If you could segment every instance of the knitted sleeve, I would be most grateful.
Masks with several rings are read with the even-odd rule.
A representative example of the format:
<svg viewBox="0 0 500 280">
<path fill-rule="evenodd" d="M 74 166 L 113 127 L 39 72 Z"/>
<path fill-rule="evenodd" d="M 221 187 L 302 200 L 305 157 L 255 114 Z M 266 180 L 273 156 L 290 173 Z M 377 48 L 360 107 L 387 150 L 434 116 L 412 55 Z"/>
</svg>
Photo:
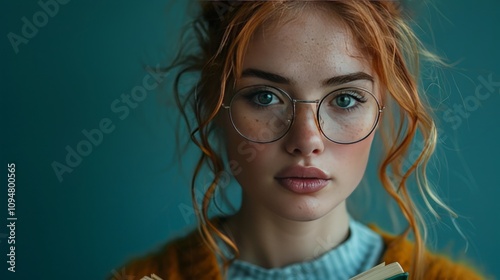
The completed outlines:
<svg viewBox="0 0 500 280">
<path fill-rule="evenodd" d="M 113 275 L 108 276 L 108 280 L 139 280 L 145 276 L 149 277 L 154 274 L 166 280 L 182 279 L 179 274 L 179 270 L 177 269 L 179 266 L 176 256 L 175 248 L 169 244 L 158 251 L 145 256 L 135 258 L 131 260 L 119 269 L 113 272 Z"/>
<path fill-rule="evenodd" d="M 133 259 L 117 271 L 116 275 L 111 275 L 107 280 L 139 280 L 145 276 L 151 277 L 151 274 L 155 274 L 164 280 L 207 279 L 222 280 L 217 261 L 214 255 L 200 239 L 196 233 L 193 233 L 188 236 L 168 243 L 156 252 L 145 256 Z"/>
</svg>

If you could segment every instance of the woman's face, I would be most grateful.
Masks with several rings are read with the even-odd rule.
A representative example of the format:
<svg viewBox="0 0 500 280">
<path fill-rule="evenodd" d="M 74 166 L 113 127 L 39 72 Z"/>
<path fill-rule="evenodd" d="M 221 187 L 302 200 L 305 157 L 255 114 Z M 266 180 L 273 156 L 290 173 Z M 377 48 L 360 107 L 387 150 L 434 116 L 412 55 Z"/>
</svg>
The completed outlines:
<svg viewBox="0 0 500 280">
<path fill-rule="evenodd" d="M 228 156 L 233 172 L 243 191 L 243 207 L 255 213 L 265 213 L 286 219 L 298 221 L 314 220 L 345 207 L 343 203 L 360 182 L 366 167 L 374 133 L 362 141 L 354 144 L 345 145 L 332 142 L 321 133 L 316 121 L 317 104 L 313 103 L 297 103 L 294 122 L 286 135 L 277 141 L 264 144 L 253 143 L 245 139 L 234 129 L 227 113 L 222 111 L 225 116 L 224 125 Z M 369 64 L 357 48 L 352 37 L 342 22 L 335 18 L 313 10 L 304 10 L 302 16 L 284 24 L 260 29 L 251 40 L 242 68 L 244 73 L 236 83 L 236 91 L 242 88 L 255 85 L 265 85 L 282 89 L 295 99 L 304 100 L 318 100 L 334 90 L 347 87 L 363 88 L 378 97 L 376 77 Z M 264 96 L 256 101 L 267 102 L 269 97 Z M 345 79 L 332 79 L 343 75 Z M 330 80 L 336 83 L 326 83 Z M 232 97 L 228 96 L 226 103 Z"/>
</svg>

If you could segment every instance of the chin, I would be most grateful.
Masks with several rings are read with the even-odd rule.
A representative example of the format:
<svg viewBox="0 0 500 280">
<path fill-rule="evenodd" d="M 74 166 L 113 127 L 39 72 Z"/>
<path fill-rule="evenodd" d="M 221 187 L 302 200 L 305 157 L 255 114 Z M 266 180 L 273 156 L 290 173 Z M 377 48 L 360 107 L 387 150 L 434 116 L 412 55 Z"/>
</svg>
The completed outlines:
<svg viewBox="0 0 500 280">
<path fill-rule="evenodd" d="M 317 220 L 323 217 L 332 212 L 335 208 L 330 202 L 326 206 L 327 202 L 318 200 L 317 198 L 308 198 L 302 197 L 292 202 L 284 207 L 279 207 L 282 209 L 274 209 L 279 211 L 276 213 L 285 219 L 293 221 L 300 221 L 304 222 Z"/>
</svg>

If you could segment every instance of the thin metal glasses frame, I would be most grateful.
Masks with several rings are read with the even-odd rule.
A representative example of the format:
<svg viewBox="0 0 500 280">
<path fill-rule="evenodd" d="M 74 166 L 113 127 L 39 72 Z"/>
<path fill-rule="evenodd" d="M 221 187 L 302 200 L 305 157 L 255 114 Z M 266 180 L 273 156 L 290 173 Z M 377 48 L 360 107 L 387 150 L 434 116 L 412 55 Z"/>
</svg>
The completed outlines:
<svg viewBox="0 0 500 280">
<path fill-rule="evenodd" d="M 237 91 L 232 97 L 228 105 L 222 104 L 222 108 L 227 109 L 233 127 L 242 137 L 251 142 L 264 144 L 267 143 L 271 143 L 279 140 L 286 136 L 293 125 L 295 121 L 296 113 L 296 103 L 316 104 L 316 124 L 323 136 L 332 142 L 339 144 L 345 144 L 345 145 L 357 143 L 364 140 L 372 134 L 379 122 L 381 113 L 383 113 L 385 106 L 382 106 L 376 96 L 369 91 L 365 89 L 357 87 L 345 87 L 337 89 L 327 94 L 320 99 L 314 100 L 302 100 L 293 98 L 285 91 L 277 87 L 266 85 L 253 85 L 251 86 L 245 87 Z M 232 113 L 230 109 L 235 96 L 239 93 L 239 92 L 251 87 L 259 88 L 257 87 L 270 88 L 278 91 L 288 98 L 292 103 L 292 117 L 286 130 L 278 138 L 268 141 L 257 141 L 249 138 L 242 133 L 236 126 L 233 120 Z M 325 99 L 336 92 L 341 91 L 350 90 L 348 89 L 362 91 L 372 96 L 376 102 L 378 110 L 375 121 L 371 129 L 367 135 L 360 139 L 352 142 L 342 142 L 336 141 L 327 136 L 319 122 L 320 120 L 320 112 L 319 108 Z"/>
</svg>

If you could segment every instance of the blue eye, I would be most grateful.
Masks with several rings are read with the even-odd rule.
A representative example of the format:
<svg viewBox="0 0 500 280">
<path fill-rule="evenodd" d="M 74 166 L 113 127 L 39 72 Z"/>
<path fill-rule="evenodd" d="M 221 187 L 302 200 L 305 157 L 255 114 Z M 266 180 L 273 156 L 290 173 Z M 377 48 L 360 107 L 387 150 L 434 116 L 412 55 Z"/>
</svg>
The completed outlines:
<svg viewBox="0 0 500 280">
<path fill-rule="evenodd" d="M 352 96 L 345 94 L 343 94 L 336 97 L 335 100 L 336 105 L 342 108 L 349 108 L 355 106 L 356 102 L 356 101 Z"/>
<path fill-rule="evenodd" d="M 256 93 L 252 96 L 251 100 L 255 103 L 262 106 L 266 106 L 276 104 L 280 102 L 280 99 L 273 93 L 269 91 L 261 91 Z"/>
<path fill-rule="evenodd" d="M 236 104 L 243 101 L 247 106 L 251 106 L 256 109 L 269 110 L 277 110 L 283 106 L 290 106 L 289 98 L 285 93 L 274 87 L 257 85 L 258 86 L 251 86 L 240 89 L 234 96 L 232 102 Z"/>
<path fill-rule="evenodd" d="M 338 108 L 342 109 L 349 110 L 353 109 L 366 102 L 367 100 L 365 95 L 355 90 L 345 90 L 343 91 L 342 91 L 338 94 L 330 101 L 332 105 Z"/>
</svg>

